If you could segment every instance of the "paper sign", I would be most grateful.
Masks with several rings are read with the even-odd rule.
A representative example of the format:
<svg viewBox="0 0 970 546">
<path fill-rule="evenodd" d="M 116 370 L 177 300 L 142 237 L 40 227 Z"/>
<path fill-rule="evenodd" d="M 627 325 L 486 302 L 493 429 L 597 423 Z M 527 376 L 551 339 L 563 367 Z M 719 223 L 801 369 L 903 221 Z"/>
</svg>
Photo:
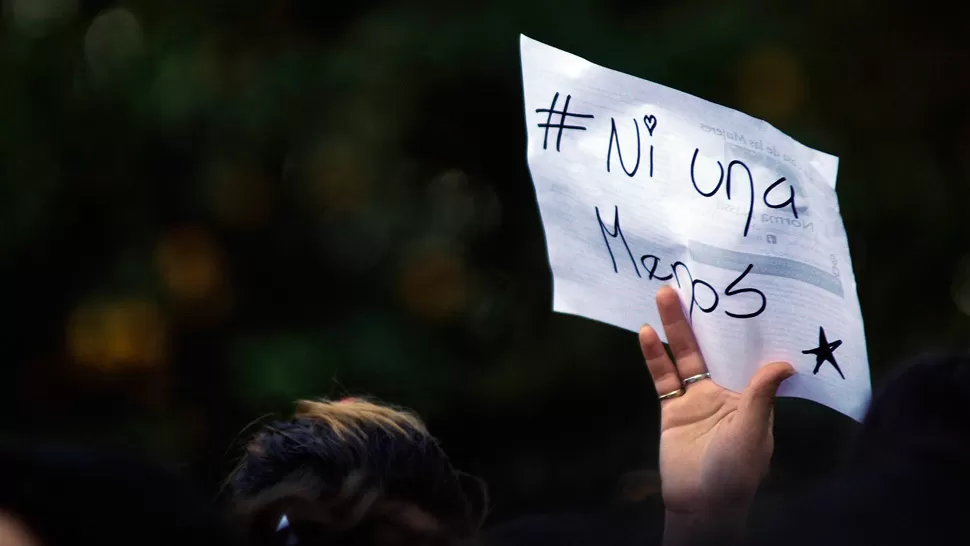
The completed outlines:
<svg viewBox="0 0 970 546">
<path fill-rule="evenodd" d="M 656 291 L 665 284 L 677 288 L 714 382 L 740 393 L 760 366 L 778 360 L 790 362 L 799 373 L 784 382 L 778 395 L 811 399 L 861 421 L 870 397 L 870 381 L 863 324 L 848 247 L 835 190 L 838 158 L 802 145 L 765 122 L 681 92 L 605 68 L 522 36 L 521 49 L 528 142 L 527 155 L 544 229 L 554 285 L 553 310 L 593 319 L 636 332 L 647 322 L 664 336 L 654 301 Z"/>
</svg>

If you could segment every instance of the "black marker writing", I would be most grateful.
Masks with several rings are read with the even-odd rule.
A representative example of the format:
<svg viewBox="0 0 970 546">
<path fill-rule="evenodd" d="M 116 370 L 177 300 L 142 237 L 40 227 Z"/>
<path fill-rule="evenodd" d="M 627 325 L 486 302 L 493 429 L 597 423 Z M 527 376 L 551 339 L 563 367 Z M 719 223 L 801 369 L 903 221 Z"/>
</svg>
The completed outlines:
<svg viewBox="0 0 970 546">
<path fill-rule="evenodd" d="M 649 269 L 648 273 L 649 275 L 648 280 L 657 279 L 663 281 L 670 280 L 674 274 L 667 275 L 666 277 L 660 276 L 655 274 L 660 262 L 660 258 L 650 254 L 644 254 L 640 260 L 645 269 Z M 648 259 L 653 259 L 653 264 L 648 268 L 645 261 Z"/>
<path fill-rule="evenodd" d="M 571 95 L 567 95 L 561 111 L 555 110 L 556 105 L 560 94 L 556 92 L 549 109 L 536 109 L 536 113 L 547 113 L 548 115 L 545 123 L 539 123 L 537 127 L 545 129 L 543 145 L 543 150 L 547 149 L 547 144 L 550 128 L 557 128 L 558 132 L 556 142 L 556 151 L 559 152 L 562 135 L 564 130 L 568 129 L 579 130 L 586 130 L 586 127 L 578 125 L 567 125 L 566 122 L 567 117 L 582 118 L 592 118 L 595 116 L 588 114 L 577 114 L 568 112 Z M 560 115 L 559 123 L 552 123 L 552 119 L 553 115 Z"/>
<path fill-rule="evenodd" d="M 641 148 L 639 127 L 636 119 L 634 119 L 634 125 L 636 132 L 636 161 L 633 167 L 632 171 L 627 170 L 622 157 L 615 119 L 611 118 L 611 132 L 607 156 L 607 172 L 611 172 L 611 160 L 614 141 L 616 141 L 616 150 L 623 170 L 629 177 L 633 177 L 638 170 L 640 162 Z"/>
<path fill-rule="evenodd" d="M 723 165 L 719 160 L 717 163 L 720 170 L 719 179 L 714 189 L 709 192 L 703 192 L 698 185 L 694 174 L 696 161 L 699 150 L 696 147 L 692 158 L 690 172 L 692 183 L 696 191 L 705 197 L 710 197 L 716 194 L 716 193 L 720 188 L 723 182 L 724 176 L 724 170 Z"/>
<path fill-rule="evenodd" d="M 732 175 L 734 166 L 739 166 L 743 168 L 748 177 L 750 190 L 750 199 L 747 216 L 743 233 L 746 238 L 748 234 L 754 207 L 754 184 L 753 177 L 749 168 L 741 160 L 733 160 L 728 164 L 727 173 L 727 179 L 725 188 L 727 199 L 731 200 Z M 724 182 L 725 176 L 725 170 L 721 161 L 717 161 L 720 171 L 719 179 L 713 190 L 709 192 L 704 192 L 698 185 L 695 176 L 695 166 L 697 157 L 699 153 L 699 149 L 695 148 L 690 167 L 690 175 L 694 189 L 704 197 L 711 197 L 715 195 L 721 187 Z"/>
<path fill-rule="evenodd" d="M 608 240 L 607 235 L 615 239 L 619 237 L 623 244 L 634 266 L 637 276 L 641 277 L 636 261 L 623 235 L 620 225 L 618 207 L 615 206 L 615 212 L 613 228 L 611 232 L 604 224 L 599 211 L 598 207 L 594 207 L 596 216 L 601 232 L 612 262 L 614 272 L 618 273 L 616 261 Z"/>
<path fill-rule="evenodd" d="M 716 290 L 708 282 L 698 279 L 694 279 L 688 267 L 683 262 L 677 261 L 672 266 L 672 271 L 679 289 L 681 286 L 680 279 L 677 273 L 677 267 L 681 266 L 686 270 L 691 282 L 691 296 L 688 317 L 692 323 L 692 313 L 695 305 L 705 313 L 709 313 L 716 309 L 719 302 L 719 297 Z M 714 301 L 712 305 L 706 308 L 699 304 L 696 297 L 696 289 L 697 285 L 702 285 L 709 289 L 714 297 Z"/>
<path fill-rule="evenodd" d="M 721 301 L 718 290 L 705 280 L 694 277 L 686 263 L 678 261 L 669 264 L 670 274 L 665 276 L 657 273 L 663 259 L 656 255 L 647 253 L 641 256 L 639 261 L 647 274 L 647 280 L 667 281 L 674 279 L 678 288 L 682 287 L 681 271 L 685 271 L 690 282 L 690 302 L 688 316 L 691 323 L 695 306 L 706 314 L 714 312 Z M 614 219 L 612 229 L 607 227 L 603 221 L 598 207 L 594 207 L 598 224 L 609 255 L 614 273 L 620 273 L 610 242 L 610 238 L 620 240 L 633 264 L 635 273 L 638 278 L 643 278 L 633 254 L 620 226 L 619 208 L 614 206 Z M 729 297 L 747 295 L 749 300 L 754 295 L 761 299 L 760 305 L 756 311 L 748 313 L 725 312 L 730 318 L 743 319 L 753 318 L 762 314 L 767 308 L 767 297 L 762 291 L 752 287 L 737 288 L 753 269 L 753 264 L 748 264 L 744 271 L 724 289 L 724 296 Z M 707 288 L 714 300 L 706 307 L 698 296 L 698 287 Z M 731 301 L 748 301 L 743 299 Z"/>
<path fill-rule="evenodd" d="M 837 340 L 833 342 L 828 342 L 823 328 L 820 325 L 819 332 L 819 339 L 817 348 L 802 351 L 803 354 L 811 354 L 816 356 L 816 364 L 812 375 L 817 375 L 823 363 L 828 362 L 833 366 L 842 379 L 846 379 L 839 366 L 834 355 L 834 351 L 842 345 L 842 340 Z"/>
<path fill-rule="evenodd" d="M 766 206 L 775 209 L 780 209 L 790 205 L 793 214 L 796 219 L 798 218 L 798 211 L 795 202 L 795 191 L 792 185 L 789 185 L 789 198 L 780 204 L 773 204 L 768 201 L 768 194 L 777 186 L 786 181 L 785 177 L 780 178 L 780 179 L 768 186 L 763 195 L 763 200 Z"/>
<path fill-rule="evenodd" d="M 735 290 L 735 288 L 753 268 L 753 264 L 749 264 L 745 270 L 725 289 L 725 296 L 732 296 L 747 293 L 757 294 L 761 299 L 761 304 L 757 311 L 752 313 L 740 314 L 733 313 L 725 310 L 725 313 L 732 318 L 747 319 L 756 317 L 763 313 L 767 305 L 767 299 L 762 291 L 752 288 L 743 288 Z"/>
<path fill-rule="evenodd" d="M 653 133 L 657 125 L 657 118 L 652 115 L 645 115 L 643 119 L 645 125 L 651 137 L 653 136 Z M 650 149 L 649 165 L 650 167 L 649 175 L 652 179 L 653 176 L 654 156 L 654 147 L 651 142 Z"/>
<path fill-rule="evenodd" d="M 653 177 L 654 157 L 654 147 L 651 143 L 650 148 L 650 158 L 649 156 L 650 164 L 650 169 L 649 174 L 651 178 Z"/>
</svg>

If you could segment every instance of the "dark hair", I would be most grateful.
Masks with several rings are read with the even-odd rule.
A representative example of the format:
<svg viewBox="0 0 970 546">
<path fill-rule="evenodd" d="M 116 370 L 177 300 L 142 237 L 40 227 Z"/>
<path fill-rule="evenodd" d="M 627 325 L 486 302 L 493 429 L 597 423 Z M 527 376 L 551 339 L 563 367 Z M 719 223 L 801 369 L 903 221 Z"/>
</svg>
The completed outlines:
<svg viewBox="0 0 970 546">
<path fill-rule="evenodd" d="M 875 392 L 868 411 L 857 437 L 851 460 L 852 464 L 867 466 L 881 461 L 931 459 L 935 465 L 956 465 L 963 467 L 970 456 L 970 359 L 970 350 L 927 353 L 907 362 Z"/>
<path fill-rule="evenodd" d="M 351 544 L 441 544 L 475 534 L 485 515 L 485 490 L 481 483 L 457 471 L 420 419 L 408 412 L 356 398 L 339 401 L 300 401 L 293 419 L 270 423 L 254 436 L 230 480 L 234 515 L 241 518 L 250 537 L 257 543 L 291 543 L 297 537 L 302 543 Z"/>
<path fill-rule="evenodd" d="M 970 469 L 966 463 L 970 452 L 970 351 L 928 353 L 908 361 L 876 390 L 865 418 L 859 430 L 847 467 L 816 489 L 795 500 L 775 522 L 767 522 L 767 532 L 754 543 L 775 544 L 937 544 L 965 534 L 962 497 L 970 483 Z"/>
</svg>

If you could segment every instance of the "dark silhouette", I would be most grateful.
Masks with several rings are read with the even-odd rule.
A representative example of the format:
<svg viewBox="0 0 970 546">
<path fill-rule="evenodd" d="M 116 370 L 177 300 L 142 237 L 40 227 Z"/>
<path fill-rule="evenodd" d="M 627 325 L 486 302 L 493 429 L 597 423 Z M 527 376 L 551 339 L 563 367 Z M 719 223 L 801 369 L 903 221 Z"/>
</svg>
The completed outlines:
<svg viewBox="0 0 970 546">
<path fill-rule="evenodd" d="M 947 544 L 959 541 L 965 534 L 965 496 L 970 483 L 970 426 L 970 353 L 965 351 L 927 355 L 916 359 L 883 384 L 874 396 L 844 469 L 821 487 L 794 501 L 781 512 L 755 526 L 768 525 L 770 530 L 756 537 L 755 543 L 796 545 L 823 544 Z"/>
<path fill-rule="evenodd" d="M 115 545 L 158 545 L 189 544 L 226 545 L 234 543 L 216 508 L 176 474 L 158 465 L 127 456 L 63 447 L 8 447 L 0 451 L 0 509 L 14 516 L 45 546 L 84 544 Z"/>
</svg>

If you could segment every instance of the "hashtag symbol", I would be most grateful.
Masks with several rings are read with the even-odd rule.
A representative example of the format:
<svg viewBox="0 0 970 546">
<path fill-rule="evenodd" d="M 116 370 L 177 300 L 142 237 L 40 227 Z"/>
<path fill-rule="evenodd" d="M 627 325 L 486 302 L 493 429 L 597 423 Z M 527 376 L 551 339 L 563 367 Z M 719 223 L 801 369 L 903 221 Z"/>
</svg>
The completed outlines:
<svg viewBox="0 0 970 546">
<path fill-rule="evenodd" d="M 543 145 L 543 149 L 547 149 L 547 146 L 550 128 L 557 128 L 558 132 L 556 142 L 556 151 L 560 152 L 560 145 L 563 131 L 567 129 L 586 130 L 586 127 L 575 125 L 566 125 L 567 116 L 578 118 L 593 118 L 594 115 L 569 113 L 568 109 L 571 98 L 571 95 L 567 95 L 561 111 L 555 110 L 556 105 L 560 94 L 556 92 L 551 105 L 548 109 L 536 109 L 536 113 L 547 113 L 548 115 L 545 123 L 539 123 L 537 127 L 545 129 Z M 553 115 L 560 115 L 558 123 L 552 123 L 552 119 Z"/>
</svg>

